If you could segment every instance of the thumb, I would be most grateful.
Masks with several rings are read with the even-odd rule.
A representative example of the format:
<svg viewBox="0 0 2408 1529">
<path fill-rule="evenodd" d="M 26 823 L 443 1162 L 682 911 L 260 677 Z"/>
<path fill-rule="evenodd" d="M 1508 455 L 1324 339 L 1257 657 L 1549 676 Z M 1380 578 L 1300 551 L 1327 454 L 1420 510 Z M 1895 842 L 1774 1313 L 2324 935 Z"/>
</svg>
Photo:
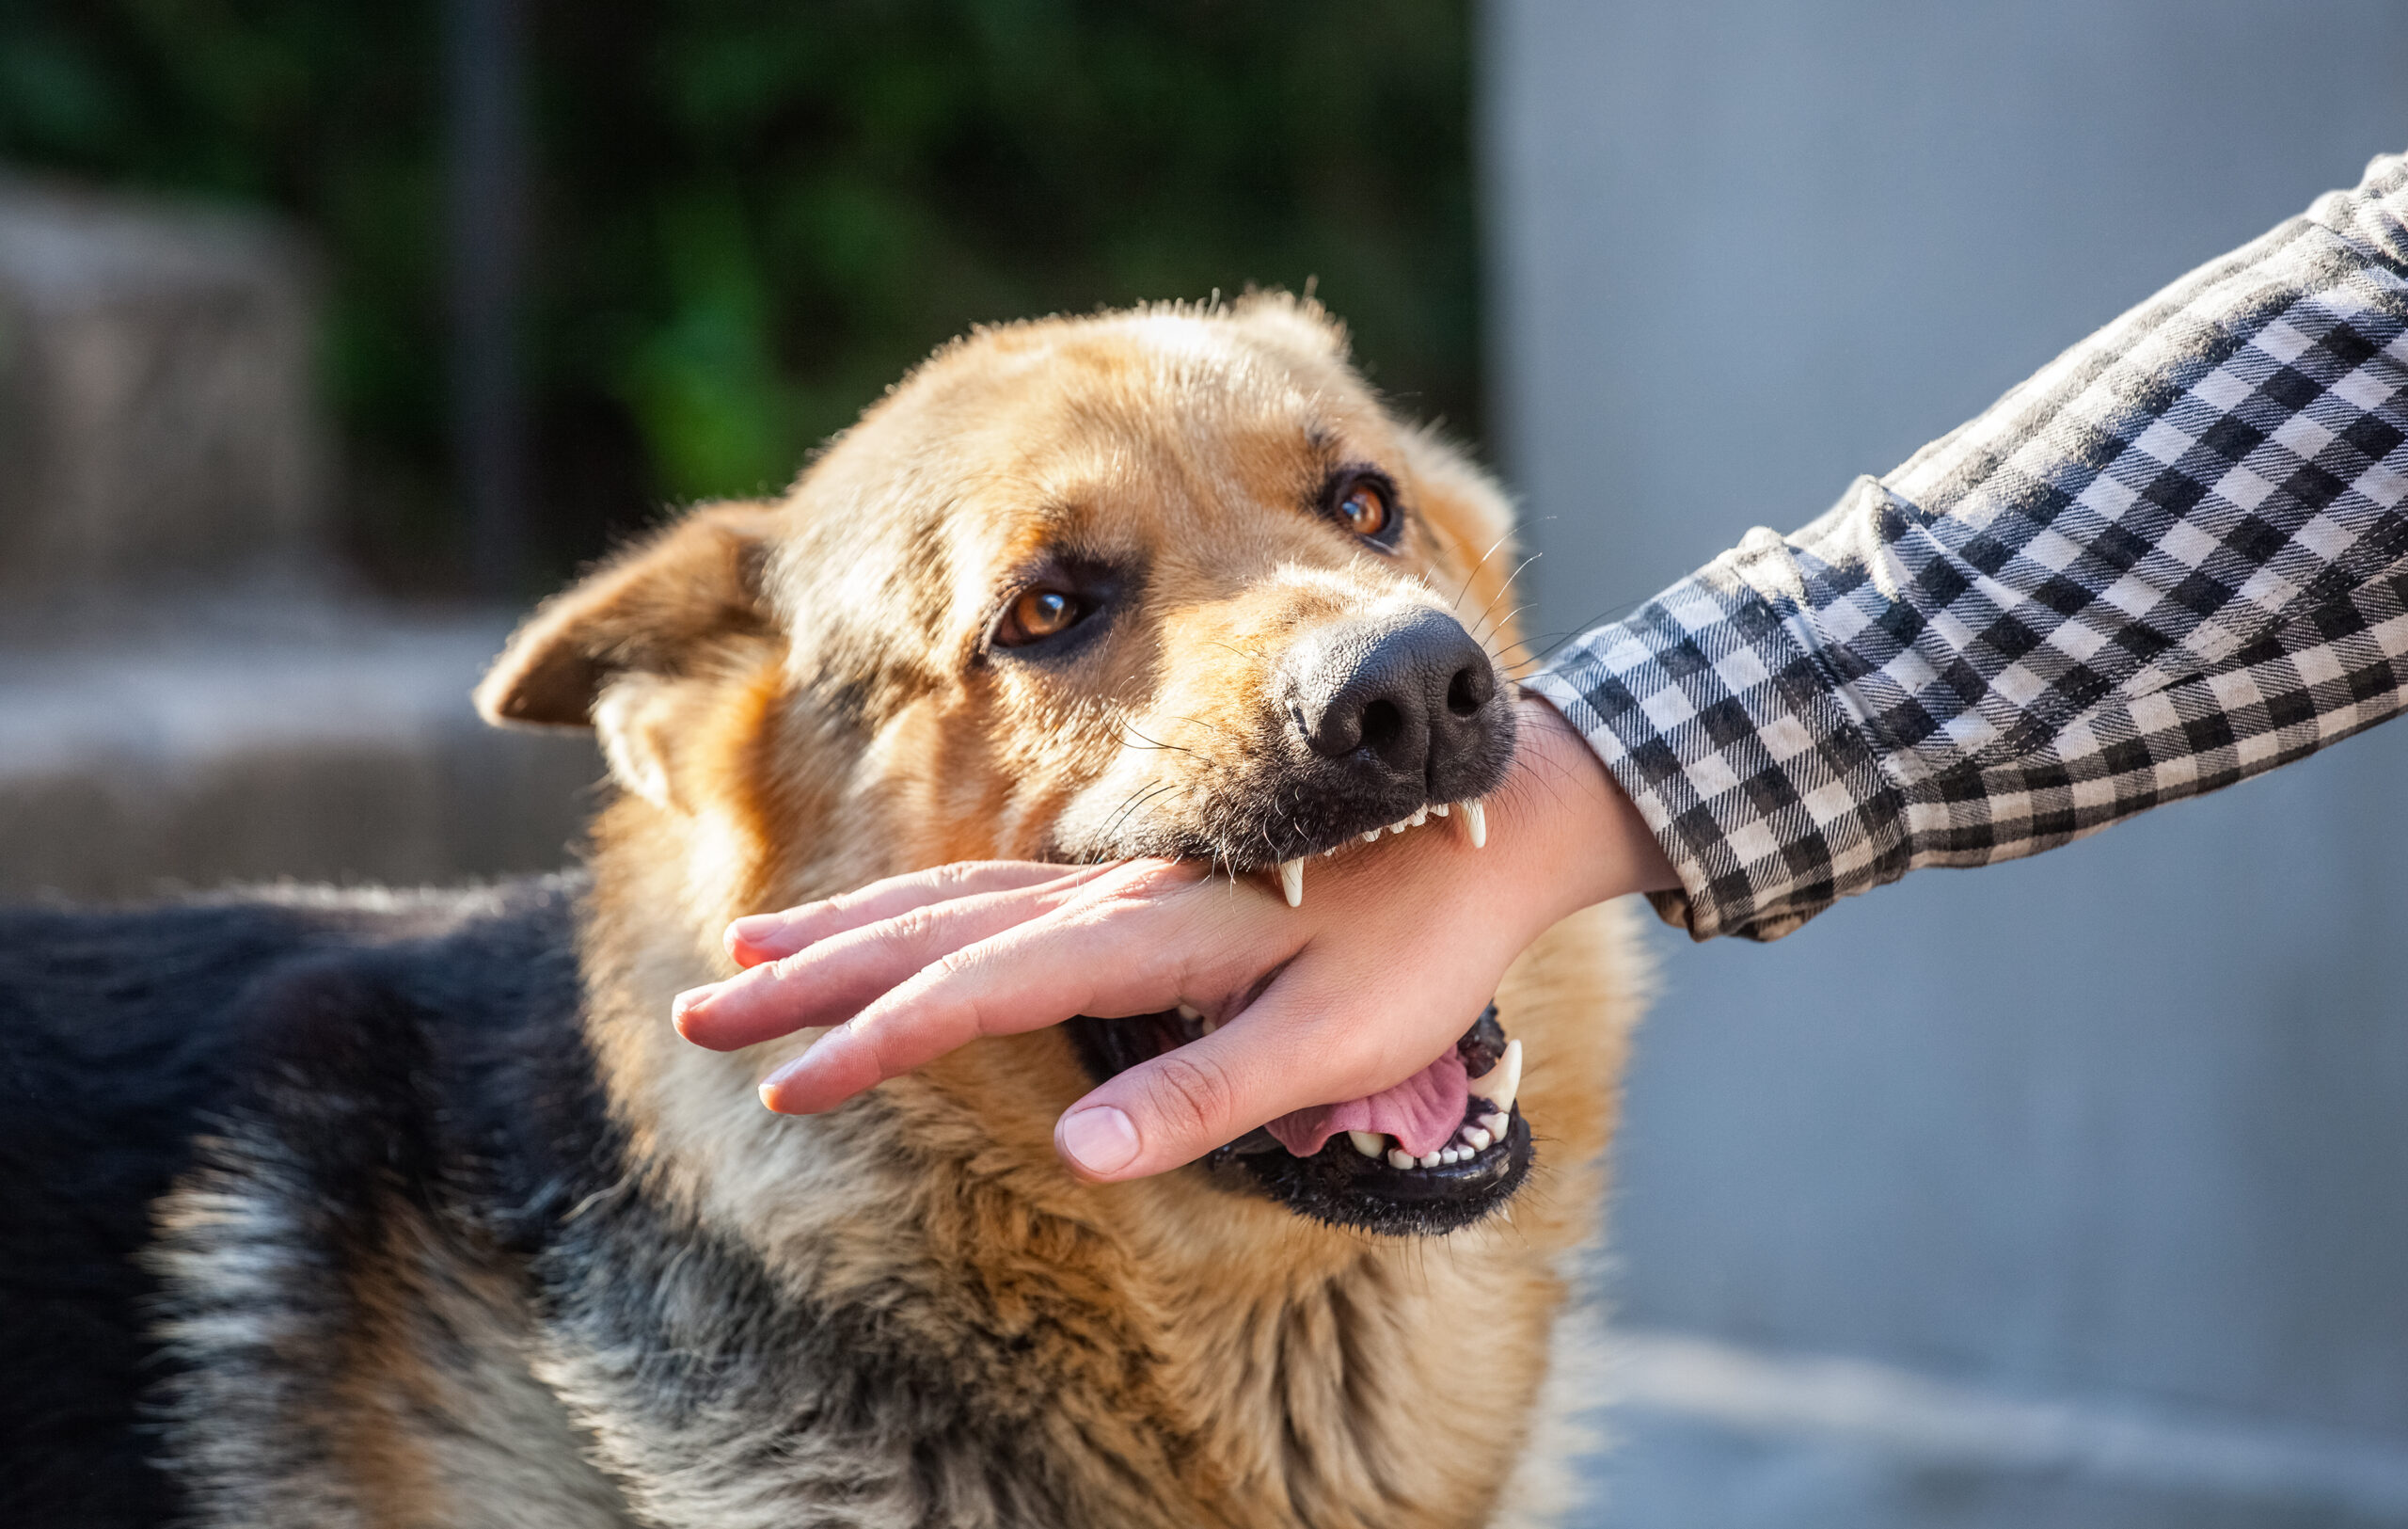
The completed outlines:
<svg viewBox="0 0 2408 1529">
<path fill-rule="evenodd" d="M 1380 1058 L 1366 1063 L 1355 1048 L 1365 1030 L 1336 1012 L 1300 1013 L 1301 1005 L 1277 983 L 1230 1024 L 1114 1075 L 1068 1109 L 1055 1125 L 1055 1146 L 1074 1173 L 1092 1182 L 1113 1182 L 1167 1171 L 1294 1109 L 1370 1093 L 1408 1077 L 1430 1060 Z M 1393 1066 L 1395 1076 L 1377 1075 Z"/>
</svg>

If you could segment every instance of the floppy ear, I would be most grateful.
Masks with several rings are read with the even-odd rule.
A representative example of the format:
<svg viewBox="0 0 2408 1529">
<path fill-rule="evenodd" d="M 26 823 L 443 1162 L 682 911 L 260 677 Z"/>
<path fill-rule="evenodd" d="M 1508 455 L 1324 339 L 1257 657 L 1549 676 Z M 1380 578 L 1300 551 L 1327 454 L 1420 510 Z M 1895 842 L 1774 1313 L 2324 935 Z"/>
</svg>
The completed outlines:
<svg viewBox="0 0 2408 1529">
<path fill-rule="evenodd" d="M 700 508 L 544 603 L 516 631 L 475 692 L 476 708 L 487 722 L 501 725 L 596 726 L 614 772 L 643 795 L 665 803 L 668 788 L 657 750 L 644 745 L 643 717 L 668 682 L 690 672 L 729 641 L 769 636 L 774 630 L 764 600 L 762 573 L 776 518 L 772 506 L 737 502 Z"/>
</svg>

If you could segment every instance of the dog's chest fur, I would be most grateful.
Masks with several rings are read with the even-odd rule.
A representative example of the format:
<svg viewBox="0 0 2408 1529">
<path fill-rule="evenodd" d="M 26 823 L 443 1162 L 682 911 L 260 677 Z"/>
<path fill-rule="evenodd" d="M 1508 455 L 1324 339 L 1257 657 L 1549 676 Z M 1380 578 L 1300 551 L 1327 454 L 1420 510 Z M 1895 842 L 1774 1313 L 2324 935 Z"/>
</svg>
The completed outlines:
<svg viewBox="0 0 2408 1529">
<path fill-rule="evenodd" d="M 806 1525 L 1471 1522 L 1487 1517 L 1520 1439 L 1558 1291 L 1510 1225 L 1429 1246 L 1375 1241 L 1270 1288 L 1170 1275 L 1098 1226 L 1039 1212 L 975 1158 L 917 1155 L 876 1095 L 816 1127 L 782 1245 L 766 1249 L 634 1163 L 588 1052 L 572 932 L 578 886 L 555 884 L 433 904 L 268 962 L 223 1011 L 188 1017 L 238 1035 L 242 1061 L 207 1107 L 216 1123 L 160 1213 L 147 1264 L 160 1280 L 171 1355 L 163 1451 L 198 1522 L 230 1525 Z"/>
</svg>

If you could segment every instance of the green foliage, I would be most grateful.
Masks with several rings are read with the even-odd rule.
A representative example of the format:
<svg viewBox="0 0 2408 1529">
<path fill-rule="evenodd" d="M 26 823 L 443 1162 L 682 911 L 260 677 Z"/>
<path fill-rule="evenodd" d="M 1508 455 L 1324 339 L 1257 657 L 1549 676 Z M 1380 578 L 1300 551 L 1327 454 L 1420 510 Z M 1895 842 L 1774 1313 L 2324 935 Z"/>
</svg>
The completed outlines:
<svg viewBox="0 0 2408 1529">
<path fill-rule="evenodd" d="M 547 562 L 582 556 L 660 501 L 770 488 L 930 346 L 979 321 L 1308 280 L 1351 325 L 1375 377 L 1413 408 L 1476 429 L 1476 278 L 1468 167 L 1465 0 L 547 0 L 533 14 L 528 103 L 536 149 L 525 350 Z M 331 258 L 328 381 L 345 432 L 360 539 L 388 565 L 438 565 L 460 542 L 443 470 L 440 18 L 434 5 L 357 0 L 0 0 L 0 156 L 87 177 L 268 204 L 313 228 Z"/>
</svg>

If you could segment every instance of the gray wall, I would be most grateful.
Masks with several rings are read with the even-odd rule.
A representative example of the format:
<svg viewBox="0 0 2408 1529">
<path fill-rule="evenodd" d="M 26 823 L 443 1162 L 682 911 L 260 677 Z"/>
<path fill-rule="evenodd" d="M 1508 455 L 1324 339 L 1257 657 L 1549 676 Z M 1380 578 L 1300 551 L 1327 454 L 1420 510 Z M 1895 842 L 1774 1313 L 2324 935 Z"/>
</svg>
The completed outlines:
<svg viewBox="0 0 2408 1529">
<path fill-rule="evenodd" d="M 1746 1359 L 1850 1355 L 1890 1378 L 2107 1417 L 2137 1408 L 2194 1441 L 2231 1427 L 2305 1450 L 2256 1486 L 2190 1482 L 2230 1512 L 2139 1489 L 2104 1457 L 1972 1466 L 1948 1489 L 1903 1491 L 1880 1443 L 1663 1380 L 1663 1363 L 1638 1362 L 1611 1521 L 1662 1524 L 2408 1521 L 2408 725 L 2201 803 L 2178 806 L 2036 861 L 1972 873 L 1930 871 L 1837 910 L 1774 947 L 1661 941 L 1666 986 L 1632 1075 L 1610 1286 L 1625 1326 Z M 1535 632 L 1562 632 L 1635 603 L 1762 522 L 1787 530 L 1819 513 L 1858 471 L 1884 471 L 2151 289 L 2354 179 L 2370 154 L 2408 147 L 2408 5 L 2320 0 L 2043 0 L 2020 5 L 1493 0 L 1484 33 L 1498 421 L 1537 550 Z M 2321 1491 L 2314 1459 L 2348 1457 L 2358 1486 Z M 2036 1498 L 2020 1468 L 2065 1474 Z"/>
</svg>

